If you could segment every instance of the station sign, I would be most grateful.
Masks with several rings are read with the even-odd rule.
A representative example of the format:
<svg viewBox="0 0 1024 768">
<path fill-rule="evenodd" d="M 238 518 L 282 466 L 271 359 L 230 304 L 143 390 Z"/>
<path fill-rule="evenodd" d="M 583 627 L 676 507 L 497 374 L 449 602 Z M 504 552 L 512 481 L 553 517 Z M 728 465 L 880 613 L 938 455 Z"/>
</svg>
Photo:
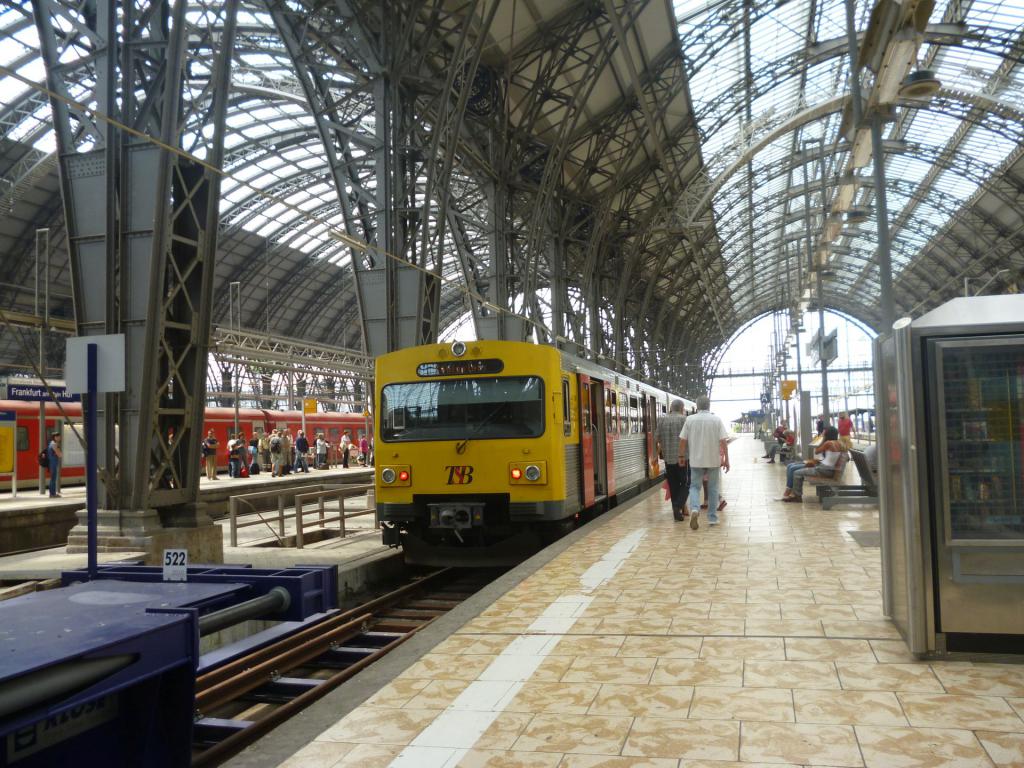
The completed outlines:
<svg viewBox="0 0 1024 768">
<path fill-rule="evenodd" d="M 797 382 L 794 380 L 781 380 L 781 394 L 783 399 L 787 401 L 790 400 L 797 387 Z"/>
<path fill-rule="evenodd" d="M 0 381 L 0 399 L 27 402 L 44 402 L 51 401 L 50 390 L 57 402 L 66 403 L 79 402 L 79 395 L 68 391 L 65 382 L 61 380 L 52 380 L 48 382 L 49 390 L 39 379 L 10 377 Z"/>
<path fill-rule="evenodd" d="M 307 415 L 316 414 L 317 412 L 317 402 L 316 398 L 303 398 L 303 413 Z"/>
</svg>

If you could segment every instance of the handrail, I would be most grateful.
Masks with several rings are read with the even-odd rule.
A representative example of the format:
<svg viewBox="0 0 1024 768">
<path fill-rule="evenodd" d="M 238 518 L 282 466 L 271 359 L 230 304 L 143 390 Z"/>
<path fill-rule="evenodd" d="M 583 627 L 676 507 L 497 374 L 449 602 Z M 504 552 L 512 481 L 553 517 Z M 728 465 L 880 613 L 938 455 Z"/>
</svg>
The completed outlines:
<svg viewBox="0 0 1024 768">
<path fill-rule="evenodd" d="M 373 514 L 375 518 L 375 527 L 380 528 L 379 521 L 376 517 L 376 504 L 371 509 L 369 504 L 372 500 L 373 484 L 352 485 L 319 490 L 296 495 L 294 500 L 296 535 L 296 548 L 304 548 L 304 532 L 305 524 L 303 506 L 303 502 L 312 499 L 316 499 L 318 511 L 318 524 L 321 529 L 328 523 L 339 522 L 340 538 L 344 538 L 346 534 L 345 520 L 353 518 Z M 344 502 L 346 498 L 360 496 L 366 494 L 368 502 L 368 508 L 359 512 L 345 513 Z M 338 498 L 338 515 L 334 517 L 326 517 L 324 502 L 332 498 Z"/>
<path fill-rule="evenodd" d="M 237 532 L 239 528 L 262 524 L 267 526 L 279 542 L 285 537 L 285 529 L 284 500 L 286 496 L 294 496 L 297 492 L 323 488 L 323 484 L 302 486 L 294 486 L 237 495 L 229 497 L 230 546 L 238 547 L 238 539 Z M 253 499 L 269 498 L 277 496 L 278 502 L 278 532 L 274 532 L 272 526 L 252 504 Z M 238 506 L 240 502 L 245 504 L 258 516 L 258 520 L 238 522 Z"/>
</svg>

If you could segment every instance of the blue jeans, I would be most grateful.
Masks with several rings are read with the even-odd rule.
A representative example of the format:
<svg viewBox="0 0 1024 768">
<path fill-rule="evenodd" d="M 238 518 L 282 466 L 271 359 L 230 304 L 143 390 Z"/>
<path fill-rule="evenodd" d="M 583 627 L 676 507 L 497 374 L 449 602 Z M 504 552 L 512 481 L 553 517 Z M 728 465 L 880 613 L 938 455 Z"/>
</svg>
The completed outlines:
<svg viewBox="0 0 1024 768">
<path fill-rule="evenodd" d="M 229 477 L 236 478 L 240 477 L 240 468 L 241 464 L 239 459 L 235 458 L 229 458 Z"/>
<path fill-rule="evenodd" d="M 825 467 L 819 465 L 814 467 L 806 467 L 802 469 L 798 469 L 794 474 L 794 482 L 793 491 L 796 495 L 801 496 L 803 486 L 804 478 L 816 476 L 831 478 L 834 474 L 834 469 Z"/>
<path fill-rule="evenodd" d="M 295 465 L 294 470 L 297 472 L 301 471 L 307 473 L 309 472 L 309 469 L 306 454 L 298 453 L 296 457 Z"/>
<path fill-rule="evenodd" d="M 802 496 L 804 478 L 817 476 L 824 477 L 832 477 L 834 473 L 833 469 L 817 465 L 812 467 L 808 467 L 802 462 L 794 462 L 787 465 L 787 488 L 791 489 L 795 495 Z"/>
<path fill-rule="evenodd" d="M 48 460 L 50 477 L 49 482 L 49 495 L 52 497 L 57 495 L 57 478 L 58 478 L 60 462 L 56 457 L 51 455 Z"/>
<path fill-rule="evenodd" d="M 794 474 L 797 470 L 805 468 L 805 463 L 802 461 L 790 462 L 787 466 L 786 488 L 792 489 L 794 481 Z"/>
<path fill-rule="evenodd" d="M 707 498 L 710 521 L 717 521 L 717 508 L 719 501 L 720 467 L 691 467 L 691 479 L 689 493 L 689 507 L 692 514 L 696 514 L 700 508 L 700 496 L 703 485 L 705 472 L 708 480 L 708 489 Z"/>
</svg>

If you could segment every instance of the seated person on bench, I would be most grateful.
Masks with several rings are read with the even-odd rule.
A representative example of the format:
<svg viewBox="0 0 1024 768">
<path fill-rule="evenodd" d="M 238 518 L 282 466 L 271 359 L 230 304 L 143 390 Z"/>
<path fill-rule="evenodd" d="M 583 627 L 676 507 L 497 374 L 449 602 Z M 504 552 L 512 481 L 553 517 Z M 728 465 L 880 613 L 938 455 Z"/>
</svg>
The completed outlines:
<svg viewBox="0 0 1024 768">
<path fill-rule="evenodd" d="M 775 463 L 776 456 L 784 452 L 788 455 L 791 453 L 795 444 L 795 433 L 791 430 L 785 429 L 782 442 L 774 444 L 769 448 L 767 456 L 769 464 Z"/>
<path fill-rule="evenodd" d="M 815 448 L 814 453 L 821 456 L 821 459 L 812 459 L 807 462 L 794 462 L 787 465 L 787 483 L 782 500 L 786 502 L 801 502 L 804 478 L 813 476 L 833 478 L 836 465 L 843 450 L 842 444 L 838 440 L 838 430 L 831 426 L 826 428 L 822 442 Z"/>
</svg>

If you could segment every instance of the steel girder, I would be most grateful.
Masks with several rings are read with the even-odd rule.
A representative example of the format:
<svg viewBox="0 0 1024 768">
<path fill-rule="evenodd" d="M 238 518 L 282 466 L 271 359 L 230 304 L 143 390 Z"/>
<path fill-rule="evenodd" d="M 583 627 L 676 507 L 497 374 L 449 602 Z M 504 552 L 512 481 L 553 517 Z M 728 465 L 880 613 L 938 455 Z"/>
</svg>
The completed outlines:
<svg viewBox="0 0 1024 768">
<path fill-rule="evenodd" d="M 126 337 L 126 392 L 107 396 L 99 402 L 103 505 L 133 515 L 156 509 L 166 524 L 196 524 L 200 436 L 205 399 L 206 367 L 224 126 L 236 8 L 235 0 L 211 7 L 196 2 L 192 10 L 198 25 L 188 21 L 186 2 L 132 2 L 122 5 L 106 0 L 85 6 L 59 0 L 32 0 L 56 128 L 78 334 L 124 333 Z M 93 84 L 90 92 L 74 101 L 69 83 L 84 70 Z M 205 161 L 196 161 L 188 152 L 201 151 Z M 197 125 L 210 127 L 209 131 L 188 132 Z"/>
</svg>

